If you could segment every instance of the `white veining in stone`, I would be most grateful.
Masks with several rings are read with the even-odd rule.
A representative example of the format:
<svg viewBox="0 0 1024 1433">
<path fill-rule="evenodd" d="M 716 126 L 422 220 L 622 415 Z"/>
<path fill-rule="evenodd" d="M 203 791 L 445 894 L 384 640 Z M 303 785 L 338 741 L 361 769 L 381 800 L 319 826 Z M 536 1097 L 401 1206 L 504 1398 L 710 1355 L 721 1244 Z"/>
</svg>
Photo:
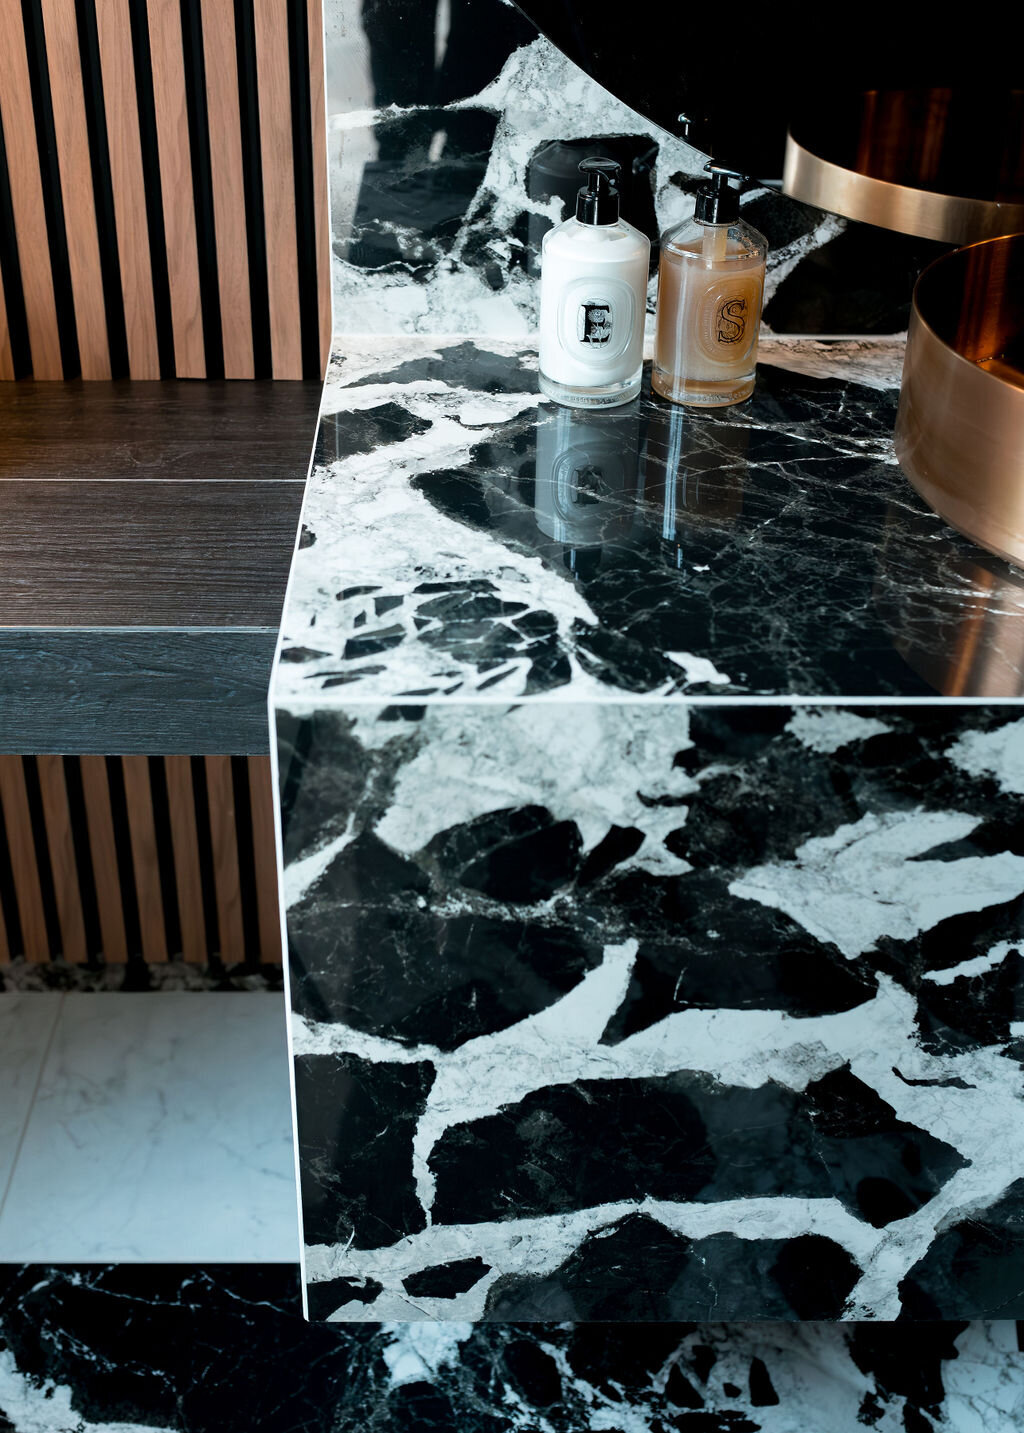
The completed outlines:
<svg viewBox="0 0 1024 1433">
<path fill-rule="evenodd" d="M 48 1381 L 41 1384 L 34 1378 L 18 1371 L 12 1351 L 0 1348 L 0 1417 L 6 1416 L 15 1433 L 165 1433 L 162 1429 L 135 1421 L 127 1422 L 93 1421 L 82 1416 L 71 1404 L 75 1391 L 71 1386 Z"/>
<path fill-rule="evenodd" d="M 890 726 L 875 717 L 864 717 L 851 710 L 841 709 L 802 708 L 795 711 L 786 728 L 807 748 L 820 754 L 831 754 L 853 743 L 863 741 L 891 730 Z"/>
<path fill-rule="evenodd" d="M 906 939 L 950 916 L 1009 900 L 1024 892 L 1024 859 L 1009 852 L 949 861 L 918 860 L 935 847 L 964 838 L 980 824 L 979 818 L 965 813 L 916 810 L 869 814 L 825 837 L 813 837 L 798 848 L 795 861 L 755 867 L 729 887 L 732 893 L 785 911 L 819 939 L 832 942 L 850 958 L 872 948 L 882 935 Z"/>
<path fill-rule="evenodd" d="M 0 1170 L 0 1212 L 13 1171 L 21 1137 L 29 1117 L 43 1063 L 59 1013 L 62 997 L 55 993 L 0 993 Z"/>
<path fill-rule="evenodd" d="M 1002 941 L 997 943 L 986 953 L 962 962 L 952 967 L 924 972 L 923 979 L 941 986 L 950 985 L 959 979 L 984 974 L 994 969 L 1003 962 L 1011 950 L 1020 950 L 1020 943 Z"/>
<path fill-rule="evenodd" d="M 0 1260 L 11 1262 L 263 1262 L 295 1258 L 295 1195 L 282 998 L 251 993 L 67 994 L 0 1221 Z"/>
<path fill-rule="evenodd" d="M 1014 795 L 1024 795 L 1024 720 L 1002 725 L 991 731 L 973 731 L 965 733 L 952 744 L 946 754 L 958 767 L 972 775 L 987 775 L 993 777 L 1002 791 Z"/>
</svg>

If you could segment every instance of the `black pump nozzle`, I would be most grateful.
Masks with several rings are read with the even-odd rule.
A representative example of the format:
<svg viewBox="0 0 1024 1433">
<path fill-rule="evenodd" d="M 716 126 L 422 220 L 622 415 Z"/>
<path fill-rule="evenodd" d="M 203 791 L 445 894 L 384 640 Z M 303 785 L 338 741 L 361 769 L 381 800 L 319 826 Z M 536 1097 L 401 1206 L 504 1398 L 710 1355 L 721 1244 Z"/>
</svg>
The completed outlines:
<svg viewBox="0 0 1024 1433">
<path fill-rule="evenodd" d="M 732 178 L 740 181 L 740 186 L 746 183 L 747 176 L 716 163 L 712 159 L 703 168 L 711 176 L 709 180 L 701 184 L 697 191 L 694 218 L 701 223 L 720 224 L 733 223 L 739 216 L 739 202 L 740 188 L 733 188 L 729 182 Z"/>
<path fill-rule="evenodd" d="M 579 222 L 594 225 L 608 225 L 616 223 L 619 217 L 619 192 L 615 182 L 621 169 L 620 164 L 616 161 L 598 157 L 590 157 L 580 162 L 579 169 L 587 176 L 588 184 L 578 190 L 576 210 L 576 217 Z"/>
</svg>

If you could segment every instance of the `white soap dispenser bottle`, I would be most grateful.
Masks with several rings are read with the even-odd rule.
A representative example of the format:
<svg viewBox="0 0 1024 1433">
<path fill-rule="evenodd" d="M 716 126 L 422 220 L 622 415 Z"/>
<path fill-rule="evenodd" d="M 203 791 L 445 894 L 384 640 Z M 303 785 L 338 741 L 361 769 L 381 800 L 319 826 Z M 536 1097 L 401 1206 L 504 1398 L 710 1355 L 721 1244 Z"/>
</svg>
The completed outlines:
<svg viewBox="0 0 1024 1433">
<path fill-rule="evenodd" d="M 579 164 L 588 181 L 578 192 L 575 216 L 548 231 L 542 243 L 541 270 L 539 363 L 541 393 L 563 405 L 580 408 L 607 408 L 631 401 L 640 392 L 650 244 L 646 236 L 620 217 L 616 177 L 621 166 L 610 160 L 589 157 Z"/>
</svg>

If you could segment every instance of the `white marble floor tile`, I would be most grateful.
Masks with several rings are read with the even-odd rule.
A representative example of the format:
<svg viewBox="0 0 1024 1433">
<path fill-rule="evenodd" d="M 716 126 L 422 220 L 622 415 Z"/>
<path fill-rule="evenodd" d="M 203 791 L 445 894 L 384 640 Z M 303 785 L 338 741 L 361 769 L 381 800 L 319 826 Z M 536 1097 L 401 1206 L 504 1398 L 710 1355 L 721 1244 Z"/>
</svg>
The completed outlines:
<svg viewBox="0 0 1024 1433">
<path fill-rule="evenodd" d="M 283 996 L 248 993 L 71 994 L 65 997 L 0 1221 L 0 1261 L 273 1262 L 297 1259 L 298 1245 Z"/>
<path fill-rule="evenodd" d="M 0 993 L 0 1210 L 14 1168 L 20 1140 L 28 1118 L 43 1062 L 63 998 L 58 993 Z"/>
</svg>

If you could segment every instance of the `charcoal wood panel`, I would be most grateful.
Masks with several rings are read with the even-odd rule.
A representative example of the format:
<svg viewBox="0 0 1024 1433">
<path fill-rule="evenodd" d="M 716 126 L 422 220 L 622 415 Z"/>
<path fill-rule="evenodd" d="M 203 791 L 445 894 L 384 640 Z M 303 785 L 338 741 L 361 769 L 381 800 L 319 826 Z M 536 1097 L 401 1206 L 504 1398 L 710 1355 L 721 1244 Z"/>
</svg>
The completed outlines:
<svg viewBox="0 0 1024 1433">
<path fill-rule="evenodd" d="M 220 481 L 305 480 L 316 429 L 321 390 L 320 382 L 207 382 L 22 383 L 0 386 L 0 478 L 74 478 L 82 480 L 132 477 Z"/>
<path fill-rule="evenodd" d="M 115 482 L 85 484 L 68 481 L 0 481 L 0 619 L 6 626 L 235 626 L 268 627 L 279 623 L 302 489 L 301 483 Z"/>
<path fill-rule="evenodd" d="M 128 0 L 12 0 L 0 6 L 0 107 L 12 217 L 0 310 L 0 377 L 70 378 L 77 377 L 319 377 L 324 372 L 330 304 L 326 147 L 322 65 L 322 12 L 315 0 Z M 313 193 L 313 249 L 295 195 Z M 26 336 L 6 317 L 23 306 Z M 305 331 L 320 335 L 320 344 L 302 344 Z M 116 280 L 98 272 L 115 260 Z M 72 303 L 60 300 L 69 274 Z M 295 42 L 298 30 L 308 30 L 308 44 Z"/>
<path fill-rule="evenodd" d="M 43 630 L 0 633 L 0 752 L 72 752 L 207 753 L 228 750 L 240 753 L 266 753 L 269 749 L 267 693 L 276 638 L 276 626 L 257 631 L 119 631 Z"/>
<path fill-rule="evenodd" d="M 206 795 L 198 802 L 188 758 L 108 757 L 94 753 L 75 757 L 0 757 L 0 808 L 13 879 L 0 882 L 0 964 L 15 956 L 42 963 L 53 955 L 43 908 L 43 890 L 56 890 L 62 937 L 60 953 L 70 962 L 123 964 L 129 958 L 161 963 L 172 957 L 203 965 L 216 958 L 228 965 L 280 962 L 279 922 L 268 918 L 278 908 L 273 828 L 265 822 L 270 800 L 270 757 L 251 758 L 240 772 L 252 799 L 236 807 L 232 756 L 224 754 L 207 755 L 202 765 Z M 259 872 L 260 911 L 255 946 L 246 944 L 240 865 Z M 219 933 L 214 946 L 207 938 L 199 851 L 207 851 Z M 42 842 L 33 831 L 26 777 L 38 778 L 47 832 Z M 163 818 L 173 837 L 169 847 L 157 838 L 156 785 L 167 786 Z M 77 819 L 69 803 L 70 775 L 80 791 Z M 118 853 L 119 842 L 130 850 L 127 862 Z M 85 904 L 96 914 L 83 922 Z"/>
</svg>

